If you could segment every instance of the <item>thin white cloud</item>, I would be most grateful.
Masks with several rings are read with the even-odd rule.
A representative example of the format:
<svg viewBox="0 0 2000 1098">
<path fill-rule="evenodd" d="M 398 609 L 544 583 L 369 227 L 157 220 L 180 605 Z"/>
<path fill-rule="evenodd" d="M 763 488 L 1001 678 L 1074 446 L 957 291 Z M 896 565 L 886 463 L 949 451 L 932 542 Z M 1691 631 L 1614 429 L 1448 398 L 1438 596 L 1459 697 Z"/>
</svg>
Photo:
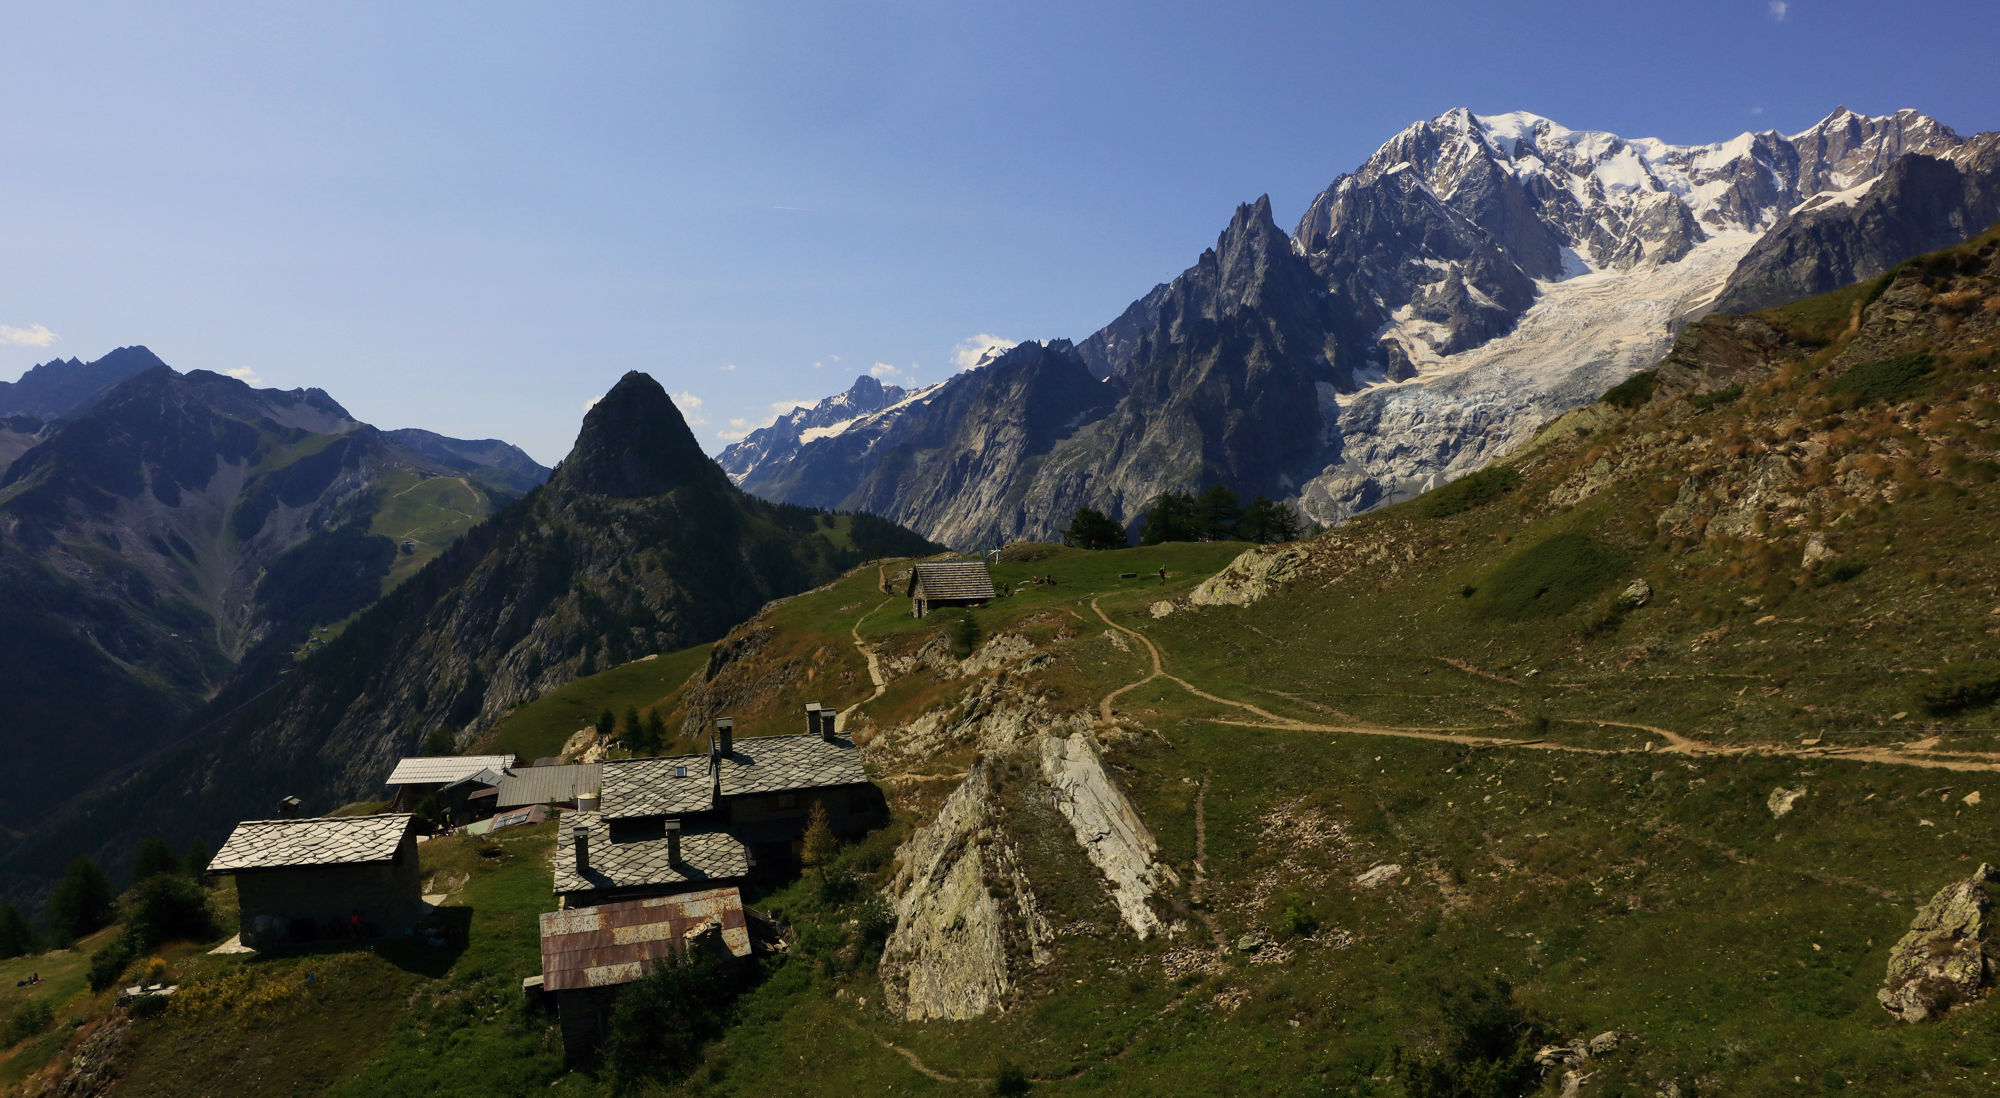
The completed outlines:
<svg viewBox="0 0 2000 1098">
<path fill-rule="evenodd" d="M 33 324 L 24 328 L 5 325 L 0 325 L 0 345 L 46 347 L 60 339 L 59 335 L 41 324 Z"/>
<path fill-rule="evenodd" d="M 887 363 L 877 362 L 868 371 L 871 376 L 878 379 L 892 379 L 903 373 L 896 367 Z"/>
<path fill-rule="evenodd" d="M 1785 22 L 1788 16 L 1790 7 L 1789 0 L 1769 0 L 1767 7 L 1773 19 L 1778 22 Z"/>
<path fill-rule="evenodd" d="M 1748 113 L 1752 116 L 1760 116 L 1764 113 L 1765 109 L 1763 106 L 1759 105 L 1749 108 Z"/>
<path fill-rule="evenodd" d="M 737 365 L 732 363 L 722 365 L 718 369 L 722 372 L 733 372 L 737 370 Z"/>
<path fill-rule="evenodd" d="M 964 370 L 978 365 L 981 359 L 989 353 L 997 354 L 1017 345 L 1018 341 L 986 333 L 979 333 L 961 340 L 950 355 L 954 370 Z"/>
<path fill-rule="evenodd" d="M 824 367 L 824 361 L 815 361 L 812 365 L 814 369 L 820 369 Z"/>
<path fill-rule="evenodd" d="M 686 422 L 692 427 L 706 426 L 710 421 L 707 416 L 700 414 L 703 403 L 702 399 L 688 391 L 684 390 L 674 395 L 674 402 L 681 411 Z"/>
<path fill-rule="evenodd" d="M 837 362 L 841 361 L 841 356 L 836 354 L 829 354 L 827 358 L 833 361 Z"/>
<path fill-rule="evenodd" d="M 730 442 L 739 441 L 753 431 L 770 426 L 780 417 L 796 409 L 811 406 L 813 401 L 782 400 L 769 403 L 770 413 L 762 418 L 742 417 L 731 417 L 728 421 L 728 429 L 715 431 L 715 438 Z"/>
<path fill-rule="evenodd" d="M 600 397 L 594 397 L 585 402 L 583 406 L 583 412 L 588 413 L 604 398 Z"/>
<path fill-rule="evenodd" d="M 240 380 L 252 385 L 261 384 L 262 378 L 254 368 L 245 366 L 234 368 L 224 371 L 227 376 Z"/>
</svg>

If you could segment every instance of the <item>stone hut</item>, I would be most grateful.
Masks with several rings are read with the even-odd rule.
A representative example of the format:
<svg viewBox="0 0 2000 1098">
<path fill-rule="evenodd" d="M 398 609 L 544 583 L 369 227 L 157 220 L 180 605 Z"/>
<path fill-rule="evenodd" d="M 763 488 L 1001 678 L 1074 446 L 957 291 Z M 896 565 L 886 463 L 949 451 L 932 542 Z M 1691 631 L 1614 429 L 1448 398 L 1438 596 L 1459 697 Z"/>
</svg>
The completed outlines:
<svg viewBox="0 0 2000 1098">
<path fill-rule="evenodd" d="M 542 973 L 526 985 L 555 1001 L 566 1051 L 573 1060 L 582 1058 L 595 1047 L 605 1032 L 610 1004 L 618 986 L 644 977 L 660 959 L 692 949 L 735 958 L 749 957 L 753 947 L 739 889 L 726 887 L 679 894 L 671 897 L 630 900 L 541 914 L 540 919 Z"/>
<path fill-rule="evenodd" d="M 233 874 L 238 890 L 241 941 L 253 948 L 399 934 L 409 929 L 422 914 L 421 877 L 416 846 L 416 820 L 411 814 L 244 821 L 209 863 L 209 872 Z"/>
<path fill-rule="evenodd" d="M 933 609 L 951 606 L 978 606 L 995 597 L 995 591 L 987 565 L 984 560 L 968 561 L 935 561 L 918 563 L 913 566 L 907 592 L 912 601 L 912 616 L 920 619 Z"/>
<path fill-rule="evenodd" d="M 836 831 L 855 831 L 879 806 L 879 794 L 869 782 L 853 741 L 834 732 L 835 712 L 814 704 L 807 709 L 808 734 L 735 740 L 729 719 L 720 720 L 707 754 L 605 762 L 601 769 L 601 807 L 568 815 L 558 837 L 553 866 L 554 889 L 566 907 L 704 889 L 744 879 L 757 867 L 777 868 L 793 862 L 814 800 L 823 804 Z"/>
</svg>

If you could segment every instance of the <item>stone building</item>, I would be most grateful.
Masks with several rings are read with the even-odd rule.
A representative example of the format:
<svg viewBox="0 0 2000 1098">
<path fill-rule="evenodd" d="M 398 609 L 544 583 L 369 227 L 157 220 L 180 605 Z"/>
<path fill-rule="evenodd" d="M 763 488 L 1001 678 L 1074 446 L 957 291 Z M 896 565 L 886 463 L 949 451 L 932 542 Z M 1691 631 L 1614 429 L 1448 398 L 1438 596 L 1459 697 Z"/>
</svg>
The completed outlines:
<svg viewBox="0 0 2000 1098">
<path fill-rule="evenodd" d="M 719 720 L 707 754 L 607 762 L 602 765 L 600 807 L 567 815 L 553 860 L 554 889 L 566 906 L 676 893 L 739 881 L 761 866 L 773 870 L 791 865 L 814 803 L 822 804 L 836 832 L 857 830 L 879 806 L 879 793 L 868 780 L 853 742 L 835 732 L 835 712 L 813 704 L 807 707 L 808 735 L 735 739 L 730 719 Z"/>
<path fill-rule="evenodd" d="M 487 771 L 503 776 L 517 762 L 514 755 L 488 755 L 484 756 L 439 756 L 406 758 L 399 761 L 387 780 L 392 796 L 389 808 L 406 812 L 420 804 L 425 797 L 437 794 L 446 787 Z"/>
<path fill-rule="evenodd" d="M 244 821 L 240 823 L 207 867 L 210 872 L 233 874 L 237 886 L 241 941 L 252 948 L 391 935 L 406 932 L 423 913 L 414 816 L 407 813 L 368 816 Z"/>
<path fill-rule="evenodd" d="M 912 617 L 922 618 L 933 609 L 952 606 L 979 606 L 995 597 L 995 589 L 985 560 L 970 561 L 942 561 L 920 562 L 913 566 L 907 592 L 912 601 Z"/>
</svg>

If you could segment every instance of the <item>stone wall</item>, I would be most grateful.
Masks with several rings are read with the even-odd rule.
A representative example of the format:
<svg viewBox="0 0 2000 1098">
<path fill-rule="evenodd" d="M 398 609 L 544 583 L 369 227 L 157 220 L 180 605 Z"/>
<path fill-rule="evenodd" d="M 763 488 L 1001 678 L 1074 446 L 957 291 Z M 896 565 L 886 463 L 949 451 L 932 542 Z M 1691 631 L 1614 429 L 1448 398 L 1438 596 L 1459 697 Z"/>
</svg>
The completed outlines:
<svg viewBox="0 0 2000 1098">
<path fill-rule="evenodd" d="M 385 934 L 402 933 L 420 916 L 422 904 L 420 870 L 413 836 L 406 836 L 393 862 L 241 871 L 236 873 L 243 943 L 259 949 L 288 943 L 292 920 L 310 918 L 318 928 L 331 924 L 345 929 L 352 912 L 359 911 L 363 921 Z"/>
</svg>

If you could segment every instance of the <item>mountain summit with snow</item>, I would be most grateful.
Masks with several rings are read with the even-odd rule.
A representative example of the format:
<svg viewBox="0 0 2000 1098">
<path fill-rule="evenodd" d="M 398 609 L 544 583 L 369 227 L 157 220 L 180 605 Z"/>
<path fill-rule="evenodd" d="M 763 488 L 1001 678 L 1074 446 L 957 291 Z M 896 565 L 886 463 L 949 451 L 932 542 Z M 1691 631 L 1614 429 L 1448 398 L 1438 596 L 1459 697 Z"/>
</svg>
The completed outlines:
<svg viewBox="0 0 2000 1098">
<path fill-rule="evenodd" d="M 787 501 L 869 509 L 959 547 L 1055 534 L 1083 503 L 1133 522 L 1159 493 L 1221 481 L 1242 493 L 1296 499 L 1311 518 L 1330 523 L 1467 473 L 1526 439 L 1551 416 L 1588 402 L 1665 352 L 1679 326 L 1725 299 L 1735 308 L 1758 308 L 1816 280 L 1867 278 L 1911 254 L 1953 243 L 1987 227 L 2000 180 L 2000 134 L 1965 138 L 1915 110 L 1871 117 L 1840 108 L 1804 132 L 1745 133 L 1718 144 L 1684 145 L 1567 127 L 1526 111 L 1481 116 L 1461 107 L 1406 127 L 1313 199 L 1289 238 L 1272 223 L 1268 200 L 1242 206 L 1213 249 L 1073 349 L 1105 392 L 1068 394 L 1070 432 L 1032 455 L 1033 469 L 984 469 L 1014 488 L 992 506 L 940 506 L 934 484 L 906 484 L 878 462 L 943 461 L 937 446 L 986 446 L 976 426 L 943 430 L 937 420 L 960 376 L 866 416 L 866 440 L 809 439 L 752 455 L 748 438 L 722 457 L 748 489 Z M 921 417 L 924 440 L 903 439 Z"/>
</svg>

